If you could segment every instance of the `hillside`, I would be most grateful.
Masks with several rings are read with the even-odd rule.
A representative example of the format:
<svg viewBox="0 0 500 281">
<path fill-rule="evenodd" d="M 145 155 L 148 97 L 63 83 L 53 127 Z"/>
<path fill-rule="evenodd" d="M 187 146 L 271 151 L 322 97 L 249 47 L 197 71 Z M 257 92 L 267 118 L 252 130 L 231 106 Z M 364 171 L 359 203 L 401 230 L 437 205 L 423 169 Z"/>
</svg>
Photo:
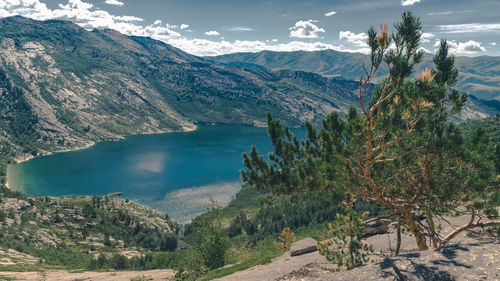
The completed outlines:
<svg viewBox="0 0 500 281">
<path fill-rule="evenodd" d="M 140 37 L 129 37 L 112 30 L 98 30 L 88 31 L 72 23 L 64 21 L 36 21 L 16 16 L 0 19 L 0 73 L 3 101 L 2 111 L 17 107 L 23 110 L 11 110 L 8 117 L 3 113 L 0 125 L 0 137 L 6 147 L 14 147 L 9 151 L 19 151 L 19 147 L 26 149 L 27 145 L 19 143 L 21 139 L 30 139 L 29 150 L 19 154 L 35 154 L 71 147 L 83 147 L 98 141 L 116 139 L 128 134 L 150 133 L 193 129 L 197 123 L 226 123 L 260 125 L 265 121 L 265 114 L 268 110 L 291 126 L 300 126 L 306 121 L 317 121 L 332 111 L 345 112 L 350 104 L 354 103 L 356 83 L 340 79 L 325 78 L 317 74 L 291 71 L 280 71 L 242 70 L 213 64 L 156 40 Z M 23 128 L 24 137 L 18 138 L 12 129 Z"/>
<path fill-rule="evenodd" d="M 308 52 L 304 51 L 284 52 L 263 51 L 256 53 L 238 53 L 206 58 L 211 61 L 234 67 L 247 68 L 263 67 L 274 70 L 283 69 L 318 73 L 330 77 L 342 77 L 349 80 L 358 80 L 363 73 L 363 63 L 368 64 L 368 57 L 358 53 L 349 53 L 330 50 Z M 458 56 L 455 61 L 460 73 L 456 87 L 478 98 L 469 102 L 469 110 L 491 114 L 498 112 L 498 105 L 492 106 L 490 100 L 500 100 L 500 57 L 483 56 L 479 57 L 464 57 Z M 426 54 L 424 62 L 416 67 L 416 72 L 420 72 L 426 68 L 433 68 L 432 55 Z M 384 64 L 382 68 L 377 74 L 376 80 L 387 75 L 387 68 Z"/>
<path fill-rule="evenodd" d="M 498 143 L 500 140 L 500 113 L 486 118 L 478 120 L 472 120 L 462 123 L 462 127 L 466 135 L 470 135 L 476 128 L 481 127 L 486 130 L 490 137 L 493 142 Z"/>
<path fill-rule="evenodd" d="M 175 253 L 165 252 L 174 250 L 183 243 L 178 241 L 177 235 L 180 229 L 177 223 L 160 213 L 125 199 L 116 198 L 116 194 L 104 196 L 63 197 L 59 198 L 38 196 L 31 197 L 0 187 L 0 266 L 3 270 L 34 269 L 42 269 L 62 267 L 67 269 L 76 268 L 98 269 L 106 267 L 119 269 L 132 268 L 147 269 L 173 267 L 179 259 Z M 143 263 L 149 254 L 149 266 Z"/>
</svg>

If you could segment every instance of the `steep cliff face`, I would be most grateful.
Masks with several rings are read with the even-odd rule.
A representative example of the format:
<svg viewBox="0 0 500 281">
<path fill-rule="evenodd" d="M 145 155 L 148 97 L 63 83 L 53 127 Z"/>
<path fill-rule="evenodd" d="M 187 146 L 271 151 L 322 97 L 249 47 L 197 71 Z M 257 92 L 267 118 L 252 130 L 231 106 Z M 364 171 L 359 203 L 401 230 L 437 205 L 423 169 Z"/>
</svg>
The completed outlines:
<svg viewBox="0 0 500 281">
<path fill-rule="evenodd" d="M 111 30 L 99 30 L 87 31 L 72 23 L 63 21 L 36 21 L 20 17 L 0 19 L 0 69 L 8 83 L 22 92 L 21 98 L 29 105 L 29 111 L 36 119 L 34 141 L 44 148 L 82 146 L 98 141 L 118 138 L 127 134 L 147 133 L 193 129 L 196 123 L 230 123 L 260 125 L 265 123 L 265 115 L 268 110 L 289 125 L 301 125 L 306 121 L 316 122 L 332 111 L 345 112 L 350 104 L 354 104 L 356 83 L 340 79 L 325 78 L 321 75 L 294 71 L 268 71 L 264 69 L 245 70 L 213 64 L 161 42 L 148 38 L 126 36 Z M 1 129 L 6 139 L 11 138 L 4 125 Z M 9 95 L 10 91 L 5 90 L 3 95 Z"/>
</svg>

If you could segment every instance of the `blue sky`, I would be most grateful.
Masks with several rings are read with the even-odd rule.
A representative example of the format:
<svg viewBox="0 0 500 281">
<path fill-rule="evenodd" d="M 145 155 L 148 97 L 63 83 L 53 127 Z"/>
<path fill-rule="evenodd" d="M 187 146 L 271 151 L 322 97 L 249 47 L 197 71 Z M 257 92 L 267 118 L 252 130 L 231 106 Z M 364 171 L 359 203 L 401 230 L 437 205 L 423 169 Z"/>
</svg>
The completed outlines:
<svg viewBox="0 0 500 281">
<path fill-rule="evenodd" d="M 40 20 L 49 19 L 61 19 L 70 20 L 88 29 L 97 28 L 112 28 L 128 35 L 149 36 L 173 45 L 195 55 L 216 55 L 237 52 L 253 52 L 263 50 L 273 50 L 280 51 L 333 49 L 341 51 L 358 52 L 367 52 L 365 41 L 368 27 L 386 23 L 391 25 L 400 19 L 401 13 L 408 10 L 420 17 L 423 23 L 424 39 L 422 46 L 427 52 L 434 52 L 436 41 L 444 37 L 450 40 L 454 54 L 471 56 L 486 55 L 500 56 L 500 0 L 478 0 L 474 1 L 454 0 L 333 0 L 326 1 L 264 0 L 241 1 L 237 0 L 139 0 L 0 0 L 0 17 L 20 15 Z"/>
</svg>

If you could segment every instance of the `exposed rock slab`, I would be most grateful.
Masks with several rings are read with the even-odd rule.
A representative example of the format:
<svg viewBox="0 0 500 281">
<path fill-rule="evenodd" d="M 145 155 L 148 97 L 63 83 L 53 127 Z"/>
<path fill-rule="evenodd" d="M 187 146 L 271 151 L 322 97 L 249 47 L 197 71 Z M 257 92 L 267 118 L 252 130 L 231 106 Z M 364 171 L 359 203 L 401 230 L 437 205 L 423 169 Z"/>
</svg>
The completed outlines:
<svg viewBox="0 0 500 281">
<path fill-rule="evenodd" d="M 371 264 L 348 271 L 325 274 L 322 278 L 313 280 L 406 280 L 500 280 L 500 243 L 496 242 L 477 242 L 468 244 L 464 243 L 459 243 L 447 246 L 440 249 L 421 252 L 408 253 L 397 257 L 388 257 L 377 263 Z M 303 280 L 311 280 L 313 279 L 300 279 Z"/>
<path fill-rule="evenodd" d="M 404 254 L 397 257 L 385 257 L 375 263 L 369 264 L 349 271 L 333 272 L 333 265 L 328 263 L 325 258 L 316 253 L 312 253 L 297 257 L 292 257 L 287 262 L 285 257 L 276 258 L 271 264 L 258 266 L 217 280 L 233 281 L 260 280 L 280 280 L 312 281 L 343 280 L 347 281 L 356 280 L 439 280 L 443 281 L 460 280 L 500 280 L 500 243 L 488 241 L 470 243 L 457 243 L 438 249 Z"/>
<path fill-rule="evenodd" d="M 391 222 L 390 220 L 386 219 L 373 218 L 373 219 L 368 220 L 363 223 L 363 233 L 365 236 L 369 236 L 388 233 L 389 229 L 389 225 Z"/>
<path fill-rule="evenodd" d="M 272 260 L 271 264 L 259 265 L 243 271 L 237 272 L 231 275 L 214 280 L 227 281 L 231 280 L 244 281 L 274 281 L 299 269 L 309 265 L 324 266 L 328 266 L 329 263 L 324 256 L 321 255 L 317 252 L 310 253 L 299 256 L 291 257 L 289 250 L 283 255 Z"/>
<path fill-rule="evenodd" d="M 317 249 L 317 241 L 314 239 L 309 237 L 298 241 L 291 244 L 290 251 L 292 257 L 302 255 L 308 253 L 315 252 Z"/>
<path fill-rule="evenodd" d="M 483 234 L 472 232 L 464 232 L 457 235 L 450 245 L 439 249 L 417 252 L 414 237 L 406 233 L 402 233 L 401 255 L 397 257 L 391 256 L 395 246 L 395 236 L 394 229 L 389 227 L 388 234 L 374 235 L 364 239 L 365 243 L 374 245 L 375 253 L 370 256 L 370 263 L 366 265 L 349 271 L 333 272 L 336 267 L 317 252 L 291 257 L 289 251 L 284 255 L 273 260 L 270 264 L 257 266 L 219 279 L 224 281 L 233 280 L 239 281 L 252 280 L 298 280 L 302 281 L 315 280 L 445 280 L 500 280 L 500 241 L 489 238 Z M 436 219 L 437 223 L 442 224 L 443 228 L 442 233 L 448 233 L 455 228 L 468 222 L 469 217 L 465 216 L 455 217 L 447 215 L 446 220 Z"/>
</svg>

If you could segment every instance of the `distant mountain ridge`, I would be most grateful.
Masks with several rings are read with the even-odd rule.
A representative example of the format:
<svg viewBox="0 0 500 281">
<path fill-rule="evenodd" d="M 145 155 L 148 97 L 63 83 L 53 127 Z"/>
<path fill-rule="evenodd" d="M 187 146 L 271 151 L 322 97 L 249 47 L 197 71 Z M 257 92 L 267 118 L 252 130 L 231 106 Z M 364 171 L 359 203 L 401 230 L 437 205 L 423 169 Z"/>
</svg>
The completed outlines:
<svg viewBox="0 0 500 281">
<path fill-rule="evenodd" d="M 205 58 L 211 61 L 226 64 L 237 67 L 240 66 L 246 67 L 243 63 L 256 65 L 274 70 L 283 69 L 304 71 L 318 73 L 327 76 L 331 76 L 335 77 L 339 76 L 349 80 L 359 80 L 360 76 L 363 72 L 363 64 L 368 65 L 368 56 L 358 53 L 353 53 L 341 52 L 333 50 L 323 50 L 321 51 L 300 51 L 284 52 L 264 51 L 256 53 L 237 53 Z M 457 87 L 473 95 L 482 99 L 489 100 L 493 99 L 500 100 L 500 57 L 486 56 L 472 57 L 456 56 L 456 65 L 460 72 Z M 434 56 L 426 53 L 424 62 L 417 67 L 417 72 L 433 66 L 432 58 Z M 377 78 L 384 76 L 387 72 L 387 68 L 383 67 L 379 72 Z"/>
</svg>

